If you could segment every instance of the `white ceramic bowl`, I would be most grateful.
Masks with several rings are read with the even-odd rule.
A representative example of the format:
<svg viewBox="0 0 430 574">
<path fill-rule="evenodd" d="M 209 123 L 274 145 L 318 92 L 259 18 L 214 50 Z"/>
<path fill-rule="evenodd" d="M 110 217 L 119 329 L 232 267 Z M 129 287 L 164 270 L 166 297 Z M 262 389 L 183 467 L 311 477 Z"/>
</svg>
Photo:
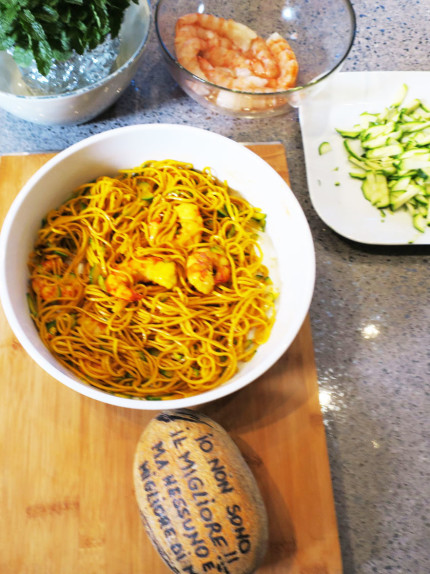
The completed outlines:
<svg viewBox="0 0 430 574">
<path fill-rule="evenodd" d="M 129 84 L 135 73 L 143 55 L 149 35 L 151 20 L 151 13 L 148 0 L 140 0 L 138 5 L 132 3 L 125 13 L 119 36 L 120 42 L 119 53 L 112 72 L 105 78 L 89 86 L 66 93 L 55 95 L 36 96 L 31 94 L 23 81 L 18 67 L 12 57 L 7 52 L 0 52 L 0 107 L 14 115 L 31 122 L 44 125 L 69 125 L 78 124 L 88 121 L 101 113 L 116 101 Z"/>
<path fill-rule="evenodd" d="M 276 362 L 291 344 L 305 319 L 313 294 L 315 271 L 314 247 L 309 227 L 301 207 L 287 184 L 265 161 L 242 145 L 218 134 L 192 127 L 164 124 L 148 124 L 118 128 L 88 138 L 58 154 L 37 172 L 22 189 L 14 201 L 5 219 L 0 238 L 0 296 L 8 320 L 17 338 L 32 358 L 47 372 L 60 382 L 80 393 L 106 403 L 131 408 L 152 410 L 188 407 L 205 403 L 229 394 L 243 387 L 261 375 Z M 43 344 L 30 317 L 26 299 L 28 280 L 27 261 L 42 219 L 49 210 L 60 205 L 77 186 L 101 175 L 114 175 L 118 169 L 132 167 L 152 159 L 173 159 L 191 162 L 198 170 L 210 165 L 214 174 L 242 194 L 247 200 L 267 214 L 267 233 L 273 245 L 277 265 L 273 265 L 273 253 L 265 253 L 271 260 L 271 275 L 278 278 L 281 292 L 278 301 L 276 320 L 268 342 L 261 346 L 251 361 L 245 364 L 233 378 L 219 387 L 192 397 L 161 402 L 117 397 L 85 384 L 58 363 Z"/>
</svg>

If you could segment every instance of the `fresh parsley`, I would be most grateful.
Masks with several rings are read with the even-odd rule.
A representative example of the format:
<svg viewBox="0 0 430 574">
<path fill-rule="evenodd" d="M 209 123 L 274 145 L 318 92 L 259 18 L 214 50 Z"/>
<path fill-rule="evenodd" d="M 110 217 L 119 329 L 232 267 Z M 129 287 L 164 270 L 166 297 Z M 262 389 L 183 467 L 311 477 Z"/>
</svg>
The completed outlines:
<svg viewBox="0 0 430 574">
<path fill-rule="evenodd" d="M 81 55 L 87 50 L 93 49 L 104 41 L 109 33 L 113 39 L 118 36 L 124 13 L 132 1 L 137 4 L 139 0 L 0 0 L 0 52 L 12 48 L 15 61 L 20 65 L 26 66 L 34 59 L 41 74 L 45 76 L 49 73 L 53 59 L 63 61 L 68 59 L 74 51 Z"/>
</svg>

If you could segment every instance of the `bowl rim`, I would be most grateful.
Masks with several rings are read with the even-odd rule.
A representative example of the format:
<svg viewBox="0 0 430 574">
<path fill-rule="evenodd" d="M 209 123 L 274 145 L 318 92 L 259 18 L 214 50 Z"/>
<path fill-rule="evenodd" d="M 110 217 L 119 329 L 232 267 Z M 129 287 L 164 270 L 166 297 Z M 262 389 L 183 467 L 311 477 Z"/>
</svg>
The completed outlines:
<svg viewBox="0 0 430 574">
<path fill-rule="evenodd" d="M 107 76 L 87 86 L 72 91 L 57 94 L 37 95 L 32 95 L 16 94 L 2 90 L 0 90 L 0 94 L 5 97 L 23 100 L 34 101 L 65 100 L 69 98 L 73 98 L 79 96 L 103 86 L 121 74 L 135 62 L 137 58 L 141 55 L 146 48 L 151 31 L 152 25 L 152 14 L 150 0 L 138 0 L 138 4 L 146 5 L 148 16 L 148 27 L 138 47 L 133 53 L 120 67 L 116 69 Z M 127 9 L 131 9 L 132 3 Z"/>
<path fill-rule="evenodd" d="M 169 61 L 179 69 L 183 71 L 186 75 L 204 85 L 212 87 L 226 92 L 248 96 L 258 97 L 283 96 L 300 92 L 310 87 L 318 84 L 323 80 L 331 75 L 343 65 L 351 50 L 355 40 L 357 29 L 357 21 L 354 8 L 350 0 L 342 0 L 345 4 L 351 19 L 352 30 L 348 46 L 340 61 L 332 68 L 327 72 L 318 76 L 309 82 L 301 86 L 297 86 L 289 89 L 270 92 L 244 91 L 227 88 L 213 83 L 192 73 L 179 63 L 177 59 L 172 55 L 162 39 L 158 24 L 160 8 L 165 0 L 157 0 L 155 11 L 154 21 L 156 34 L 164 55 Z"/>
<path fill-rule="evenodd" d="M 21 324 L 11 300 L 6 271 L 6 254 L 17 213 L 35 185 L 53 168 L 76 153 L 102 141 L 114 138 L 116 134 L 157 130 L 185 131 L 197 136 L 202 135 L 212 141 L 217 140 L 227 147 L 225 152 L 228 156 L 228 146 L 235 147 L 241 144 L 225 136 L 209 130 L 181 124 L 136 124 L 107 130 L 88 137 L 68 147 L 49 160 L 31 176 L 15 197 L 5 217 L 0 235 L 0 299 L 8 322 L 16 337 L 28 354 L 40 367 L 57 381 L 83 395 L 107 404 L 138 410 L 160 410 L 190 407 L 208 403 L 231 394 L 245 387 L 256 380 L 278 361 L 292 343 L 303 325 L 311 303 L 314 291 L 316 271 L 315 250 L 311 229 L 300 203 L 285 180 L 261 157 L 243 145 L 240 152 L 249 157 L 253 164 L 260 163 L 266 169 L 272 170 L 273 174 L 288 191 L 288 202 L 294 209 L 304 233 L 303 238 L 307 256 L 307 263 L 304 275 L 306 283 L 301 292 L 303 296 L 299 305 L 300 311 L 295 320 L 291 339 L 284 338 L 267 357 L 254 366 L 252 377 L 244 376 L 233 382 L 228 381 L 222 385 L 201 393 L 188 397 L 155 401 L 124 397 L 103 391 L 73 377 L 72 373 L 64 374 L 59 368 L 48 361 L 35 347 Z"/>
</svg>

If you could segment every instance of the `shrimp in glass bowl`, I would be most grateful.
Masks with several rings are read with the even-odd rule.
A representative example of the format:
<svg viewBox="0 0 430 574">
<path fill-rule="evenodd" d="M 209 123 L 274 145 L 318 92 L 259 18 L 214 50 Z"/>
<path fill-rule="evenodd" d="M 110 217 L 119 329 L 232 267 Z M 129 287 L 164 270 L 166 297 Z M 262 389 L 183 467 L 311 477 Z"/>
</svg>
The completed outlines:
<svg viewBox="0 0 430 574">
<path fill-rule="evenodd" d="M 205 107 L 229 115 L 252 118 L 280 115 L 301 104 L 304 98 L 324 86 L 325 80 L 340 69 L 353 44 L 356 27 L 354 11 L 349 0 L 309 0 L 305 2 L 278 0 L 252 0 L 248 2 L 228 2 L 217 0 L 159 0 L 155 12 L 155 25 L 158 38 L 168 68 L 173 78 L 189 96 Z"/>
</svg>

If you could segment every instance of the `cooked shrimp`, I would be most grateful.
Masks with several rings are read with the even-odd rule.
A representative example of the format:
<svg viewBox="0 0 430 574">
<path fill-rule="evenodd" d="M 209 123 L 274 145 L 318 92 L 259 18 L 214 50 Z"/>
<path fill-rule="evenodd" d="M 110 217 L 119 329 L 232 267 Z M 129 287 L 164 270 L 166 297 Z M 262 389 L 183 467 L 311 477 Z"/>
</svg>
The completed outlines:
<svg viewBox="0 0 430 574">
<path fill-rule="evenodd" d="M 242 68 L 245 69 L 249 69 L 251 65 L 250 61 L 241 53 L 234 49 L 234 47 L 215 46 L 215 47 L 202 51 L 199 61 L 205 63 L 205 59 L 212 67 L 221 67 L 233 70 Z"/>
<path fill-rule="evenodd" d="M 211 15 L 194 13 L 179 18 L 176 25 L 175 49 L 179 63 L 194 74 L 214 84 L 234 90 L 254 92 L 267 92 L 284 90 L 294 87 L 298 71 L 298 65 L 294 53 L 286 40 L 276 33 L 266 41 L 245 25 Z"/>
<path fill-rule="evenodd" d="M 71 278 L 69 282 L 61 283 L 60 285 L 61 297 L 63 298 L 67 298 L 71 299 L 76 297 L 79 293 L 81 291 L 81 287 L 77 280 L 72 279 Z"/>
<path fill-rule="evenodd" d="M 57 281 L 54 281 L 48 277 L 42 276 L 38 276 L 33 278 L 31 282 L 32 287 L 35 293 L 40 296 L 43 300 L 48 301 L 52 301 L 60 297 L 61 293 Z"/>
<path fill-rule="evenodd" d="M 231 19 L 225 19 L 208 14 L 190 13 L 179 18 L 176 25 L 176 36 L 181 37 L 181 28 L 188 26 L 208 30 L 215 33 L 220 37 L 226 38 L 245 51 L 249 49 L 252 41 L 257 35 L 253 30 L 246 26 Z"/>
<path fill-rule="evenodd" d="M 266 78 L 277 78 L 280 74 L 280 68 L 279 63 L 266 42 L 262 38 L 258 37 L 252 41 L 249 53 L 251 61 L 251 66 L 254 74 Z"/>
<path fill-rule="evenodd" d="M 297 76 L 299 67 L 296 57 L 288 42 L 277 33 L 273 33 L 267 40 L 267 44 L 272 53 L 274 54 L 279 64 L 280 74 L 274 83 L 274 88 L 278 90 L 282 90 L 291 88 L 295 86 Z"/>
<path fill-rule="evenodd" d="M 52 257 L 48 257 L 42 260 L 41 265 L 41 266 L 45 271 L 49 272 L 53 272 L 58 275 L 61 273 L 62 265 L 63 265 L 63 261 L 60 256 L 56 255 Z"/>
<path fill-rule="evenodd" d="M 180 230 L 176 237 L 176 239 L 180 244 L 185 245 L 200 243 L 203 229 L 203 220 L 201 216 L 200 211 L 196 204 L 192 203 L 181 203 L 176 205 L 175 206 L 175 211 L 178 217 L 180 225 Z"/>
<path fill-rule="evenodd" d="M 90 316 L 85 315 L 81 315 L 78 321 L 80 327 L 85 331 L 87 336 L 97 336 L 106 334 L 107 329 L 107 325 L 97 320 Z"/>
<path fill-rule="evenodd" d="M 183 25 L 177 27 L 175 40 L 177 43 L 184 42 L 192 38 L 197 38 L 204 41 L 204 49 L 209 50 L 218 47 L 222 47 L 229 48 L 233 47 L 233 42 L 226 37 L 223 37 L 216 33 L 215 31 L 194 25 Z"/>
<path fill-rule="evenodd" d="M 207 80 L 200 66 L 198 56 L 206 47 L 204 41 L 196 37 L 192 37 L 180 42 L 175 42 L 175 48 L 179 63 L 190 72 L 199 77 Z"/>
<path fill-rule="evenodd" d="M 40 296 L 44 300 L 50 302 L 62 298 L 72 299 L 78 296 L 82 288 L 77 281 L 70 277 L 66 280 L 60 282 L 57 278 L 41 275 L 33 278 L 31 282 L 34 292 Z"/>
<path fill-rule="evenodd" d="M 204 79 L 214 80 L 206 77 L 204 69 L 201 65 L 203 54 L 207 56 L 208 52 L 220 49 L 230 51 L 227 58 L 224 52 L 223 60 L 228 68 L 236 65 L 230 61 L 235 52 L 250 50 L 252 41 L 257 37 L 255 32 L 246 26 L 233 20 L 220 18 L 207 14 L 192 13 L 179 18 L 176 24 L 175 37 L 175 50 L 179 63 L 192 73 Z M 217 60 L 218 52 L 213 52 L 212 56 L 203 58 L 212 65 L 219 66 Z"/>
<path fill-rule="evenodd" d="M 214 247 L 212 248 L 204 248 L 196 250 L 188 257 L 186 267 L 186 273 L 188 281 L 200 292 L 204 294 L 208 294 L 212 292 L 216 284 L 227 282 L 230 278 L 231 271 L 228 259 L 220 249 Z"/>
<path fill-rule="evenodd" d="M 105 282 L 106 290 L 111 294 L 121 299 L 128 301 L 137 301 L 144 296 L 136 292 L 132 287 L 133 283 L 141 281 L 155 283 L 169 289 L 173 288 L 177 282 L 176 267 L 174 262 L 170 261 L 165 261 L 159 257 L 149 256 L 136 260 L 133 259 L 125 263 L 121 264 L 108 275 Z"/>
<path fill-rule="evenodd" d="M 203 220 L 201 216 L 199 208 L 196 204 L 189 202 L 183 202 L 185 203 L 175 204 L 173 208 L 177 219 L 176 224 L 176 234 L 173 240 L 181 245 L 189 245 L 200 242 L 203 229 Z M 149 229 L 149 243 L 153 246 L 164 242 L 160 234 L 163 229 L 163 220 L 161 216 L 157 215 L 156 217 L 150 220 L 148 225 Z"/>
<path fill-rule="evenodd" d="M 208 80 L 219 85 L 233 89 L 240 90 L 257 91 L 264 88 L 268 85 L 268 79 L 279 76 L 279 67 L 273 55 L 266 44 L 261 38 L 253 40 L 251 50 L 245 53 L 238 52 L 237 49 L 218 46 L 208 50 L 203 51 L 198 58 L 199 65 Z"/>
<path fill-rule="evenodd" d="M 47 258 L 43 260 L 38 268 L 40 273 L 36 274 L 31 281 L 32 288 L 36 294 L 40 296 L 43 300 L 50 302 L 60 298 L 72 299 L 76 297 L 84 290 L 74 275 L 69 275 L 61 277 L 63 262 L 60 257 L 56 256 L 51 258 Z"/>
<path fill-rule="evenodd" d="M 107 292 L 116 297 L 123 300 L 132 302 L 137 301 L 143 297 L 143 295 L 138 293 L 129 286 L 127 277 L 120 274 L 111 273 L 106 277 L 105 285 Z"/>
<path fill-rule="evenodd" d="M 214 84 L 228 88 L 233 90 L 253 92 L 263 91 L 268 84 L 268 80 L 252 74 L 247 70 L 241 69 L 238 74 L 238 70 L 234 71 L 224 68 L 213 67 L 209 64 L 200 63 L 203 70 L 204 69 L 207 79 Z"/>
<path fill-rule="evenodd" d="M 177 280 L 176 269 L 176 264 L 172 261 L 166 261 L 158 257 L 149 256 L 142 259 L 137 263 L 135 263 L 135 273 L 134 278 L 155 283 L 168 289 L 172 289 L 176 284 Z"/>
</svg>

